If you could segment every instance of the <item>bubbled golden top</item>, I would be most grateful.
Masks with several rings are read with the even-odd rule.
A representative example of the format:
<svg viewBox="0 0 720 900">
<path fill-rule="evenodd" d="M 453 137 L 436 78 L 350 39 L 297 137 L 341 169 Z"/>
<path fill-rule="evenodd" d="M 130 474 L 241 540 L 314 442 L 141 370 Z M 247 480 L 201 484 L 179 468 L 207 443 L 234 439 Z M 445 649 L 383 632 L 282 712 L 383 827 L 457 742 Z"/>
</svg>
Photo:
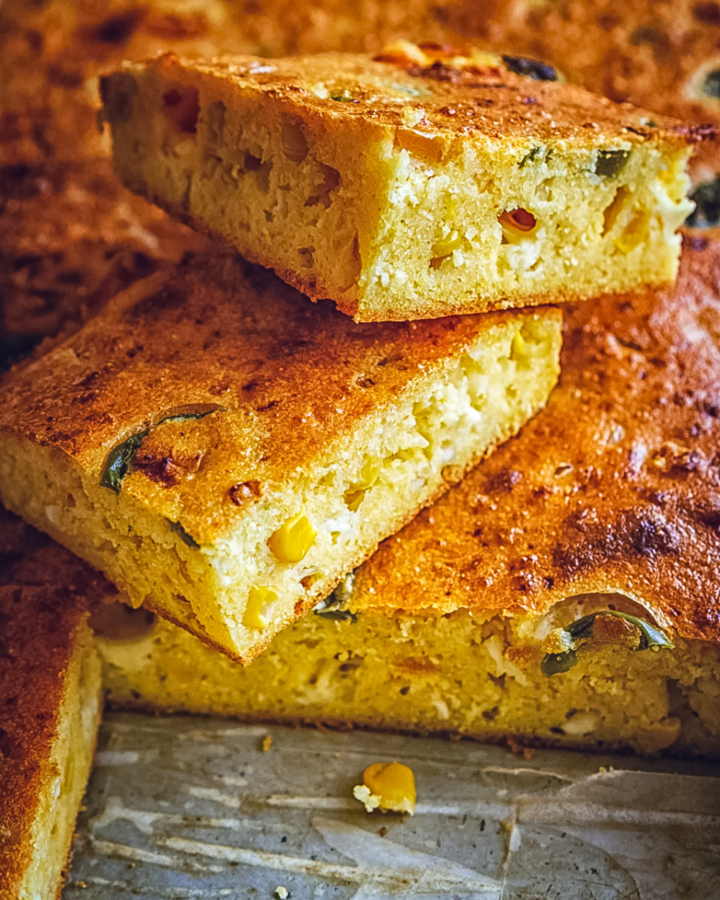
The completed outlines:
<svg viewBox="0 0 720 900">
<path fill-rule="evenodd" d="M 411 322 L 356 325 L 327 302 L 310 304 L 274 275 L 230 253 L 194 259 L 170 270 L 164 269 L 115 298 L 104 313 L 54 351 L 14 372 L 6 381 L 0 429 L 67 454 L 92 479 L 115 491 L 119 486 L 146 509 L 180 523 L 187 537 L 200 544 L 211 543 L 237 525 L 257 504 L 283 491 L 294 474 L 334 458 L 357 427 L 377 414 L 423 371 L 433 372 L 501 323 L 526 321 L 527 312 L 508 312 Z M 123 466 L 132 457 L 132 472 Z"/>
<path fill-rule="evenodd" d="M 378 128 L 411 131 L 439 143 L 439 155 L 448 154 L 455 140 L 526 140 L 530 138 L 554 142 L 571 141 L 589 147 L 599 147 L 614 139 L 635 144 L 646 142 L 694 143 L 714 132 L 711 127 L 688 125 L 598 96 L 574 85 L 559 82 L 552 67 L 522 58 L 495 55 L 469 47 L 459 49 L 435 44 L 414 45 L 400 40 L 377 55 L 330 53 L 275 59 L 242 56 L 200 60 L 180 59 L 170 52 L 141 65 L 127 65 L 128 72 L 146 67 L 161 67 L 169 78 L 175 70 L 185 86 L 208 75 L 225 83 L 229 105 L 237 89 L 289 105 L 302 118 L 316 117 L 332 129 L 339 122 L 356 119 L 375 124 Z"/>
</svg>

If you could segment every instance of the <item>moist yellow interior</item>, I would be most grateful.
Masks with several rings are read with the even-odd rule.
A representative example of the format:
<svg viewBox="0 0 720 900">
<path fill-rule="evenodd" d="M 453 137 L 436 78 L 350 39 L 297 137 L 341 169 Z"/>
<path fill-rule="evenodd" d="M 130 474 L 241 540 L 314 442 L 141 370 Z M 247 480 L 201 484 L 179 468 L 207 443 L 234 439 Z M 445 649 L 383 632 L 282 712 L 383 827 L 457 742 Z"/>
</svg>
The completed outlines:
<svg viewBox="0 0 720 900">
<path fill-rule="evenodd" d="M 283 631 L 251 666 L 242 668 L 203 645 L 190 634 L 143 611 L 134 613 L 119 606 L 99 622 L 99 643 L 109 701 L 116 706 L 274 719 L 354 724 L 376 728 L 458 733 L 488 738 L 511 735 L 554 743 L 651 753 L 659 750 L 716 756 L 720 755 L 720 651 L 715 644 L 677 639 L 673 649 L 633 651 L 620 644 L 591 648 L 570 671 L 547 678 L 539 669 L 544 653 L 538 636 L 547 632 L 547 620 L 536 616 L 473 616 L 465 610 L 432 620 L 359 611 L 338 621 L 314 613 Z M 562 612 L 566 620 L 591 610 L 633 604 L 618 596 L 587 595 Z"/>
<path fill-rule="evenodd" d="M 160 608 L 201 636 L 207 636 L 231 655 L 248 660 L 297 615 L 295 607 L 329 595 L 346 571 L 360 564 L 384 538 L 398 530 L 419 509 L 460 478 L 467 467 L 517 431 L 545 403 L 557 379 L 561 324 L 558 310 L 546 309 L 512 316 L 489 327 L 462 354 L 430 372 L 421 373 L 389 404 L 364 420 L 317 461 L 289 475 L 285 489 L 251 505 L 235 529 L 210 545 L 190 546 L 174 524 L 142 505 L 123 489 L 119 494 L 100 486 L 98 473 L 85 472 L 59 452 L 5 435 L 0 460 L 0 492 L 6 505 L 106 573 L 138 605 L 143 602 Z M 286 562 L 278 558 L 267 541 L 297 516 L 305 517 L 317 536 L 299 562 Z M 127 478 L 142 478 L 142 473 L 130 473 Z"/>
<path fill-rule="evenodd" d="M 44 784 L 31 830 L 32 857 L 19 888 L 18 900 L 33 900 L 58 896 L 75 829 L 75 823 L 91 769 L 102 709 L 101 665 L 89 628 L 84 625 L 69 666 L 57 730 L 43 780 Z"/>
<path fill-rule="evenodd" d="M 681 242 L 675 232 L 694 207 L 685 197 L 689 185 L 685 169 L 690 150 L 633 144 L 618 137 L 602 148 L 558 140 L 552 146 L 526 139 L 476 137 L 448 157 L 441 143 L 413 129 L 417 111 L 409 109 L 408 126 L 393 133 L 334 122 L 321 130 L 264 97 L 238 89 L 230 106 L 219 78 L 191 76 L 181 85 L 152 70 L 142 74 L 120 73 L 109 96 L 108 115 L 113 124 L 115 168 L 126 185 L 182 215 L 189 215 L 230 239 L 245 256 L 276 269 L 284 278 L 314 296 L 330 297 L 360 320 L 399 320 L 538 303 L 549 297 L 580 297 L 674 279 Z M 529 212 L 536 224 L 529 230 L 513 227 L 513 211 Z M 315 82 L 308 89 L 324 99 L 333 94 L 333 86 Z"/>
</svg>

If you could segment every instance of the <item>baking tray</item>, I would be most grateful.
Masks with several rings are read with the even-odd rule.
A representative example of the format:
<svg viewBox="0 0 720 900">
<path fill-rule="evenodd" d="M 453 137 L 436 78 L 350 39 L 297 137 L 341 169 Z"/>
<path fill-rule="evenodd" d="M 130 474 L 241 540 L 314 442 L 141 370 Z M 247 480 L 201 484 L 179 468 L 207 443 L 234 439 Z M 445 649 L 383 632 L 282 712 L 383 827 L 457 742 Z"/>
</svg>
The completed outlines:
<svg viewBox="0 0 720 900">
<path fill-rule="evenodd" d="M 454 898 L 466 900 L 712 900 L 720 899 L 720 766 L 593 756 L 540 750 L 527 759 L 490 745 L 358 732 L 342 733 L 235 723 L 229 720 L 109 713 L 102 727 L 96 764 L 78 826 L 78 839 L 64 900 L 115 900 L 119 898 L 269 898 L 287 896 L 293 900 L 357 900 Z M 419 799 L 415 817 L 366 813 L 351 793 L 368 763 L 396 759 L 413 767 Z"/>
</svg>

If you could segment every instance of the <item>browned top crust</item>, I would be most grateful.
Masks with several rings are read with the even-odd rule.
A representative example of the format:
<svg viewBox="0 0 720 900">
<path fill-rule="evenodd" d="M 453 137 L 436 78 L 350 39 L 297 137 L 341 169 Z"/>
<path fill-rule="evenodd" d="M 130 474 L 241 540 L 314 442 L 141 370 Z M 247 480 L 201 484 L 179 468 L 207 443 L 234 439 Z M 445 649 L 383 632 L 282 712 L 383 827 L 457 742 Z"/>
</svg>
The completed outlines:
<svg viewBox="0 0 720 900">
<path fill-rule="evenodd" d="M 443 365 L 499 323 L 523 320 L 525 313 L 508 312 L 414 322 L 356 325 L 327 302 L 311 305 L 271 273 L 250 265 L 233 253 L 198 259 L 149 277 L 112 301 L 104 313 L 52 353 L 10 374 L 5 382 L 0 428 L 70 455 L 98 483 L 109 452 L 132 435 L 153 428 L 137 454 L 137 464 L 121 487 L 148 509 L 180 524 L 197 543 L 209 543 L 235 526 L 260 501 L 285 490 L 292 474 L 334 458 L 361 422 L 382 411 L 417 374 Z M 258 483 L 248 498 L 232 492 L 236 485 Z M 205 413 L 204 417 L 162 424 L 167 417 Z"/>
<path fill-rule="evenodd" d="M 634 0 L 629 4 L 609 3 L 605 0 L 554 0 L 550 3 L 538 3 L 533 0 L 497 0 L 480 4 L 473 0 L 456 0 L 444 6 L 444 26 L 482 44 L 491 46 L 499 52 L 541 60 L 557 67 L 568 79 L 619 102 L 628 101 L 667 115 L 698 122 L 720 123 L 720 5 L 714 0 L 674 0 L 670 3 L 659 3 L 654 0 Z M 718 144 L 705 143 L 694 158 L 694 180 L 712 178 L 720 167 Z"/>
<path fill-rule="evenodd" d="M 684 638 L 720 641 L 720 258 L 720 241 L 687 240 L 677 289 L 607 297 L 579 306 L 566 321 L 561 381 L 547 408 L 436 504 L 387 541 L 358 572 L 353 605 L 388 612 L 435 615 L 463 608 L 512 614 L 533 610 L 542 614 L 564 598 L 587 592 L 620 592 L 638 600 Z"/>
<path fill-rule="evenodd" d="M 112 589 L 94 571 L 47 538 L 0 508 L 0 871 L 1 875 L 0 896 L 14 897 L 13 887 L 24 872 L 31 848 L 28 836 L 44 783 L 55 774 L 48 769 L 53 739 L 57 726 L 69 663 L 74 652 L 76 638 L 96 597 Z"/>
<path fill-rule="evenodd" d="M 12 162 L 74 157 L 107 152 L 108 143 L 96 130 L 93 117 L 99 102 L 93 84 L 98 73 L 110 70 L 125 59 L 143 59 L 169 47 L 183 54 L 255 53 L 265 56 L 333 50 L 358 51 L 379 50 L 391 39 L 430 40 L 456 43 L 460 36 L 514 57 L 528 57 L 554 65 L 567 79 L 618 101 L 626 100 L 661 113 L 699 122 L 720 122 L 720 103 L 715 86 L 720 69 L 719 20 L 716 3 L 680 0 L 660 5 L 654 0 L 609 5 L 606 0 L 553 0 L 552 4 L 529 0 L 441 0 L 381 0 L 350 4 L 345 0 L 265 0 L 261 3 L 228 4 L 222 0 L 207 0 L 170 8 L 160 0 L 106 0 L 102 3 L 52 0 L 39 3 L 5 0 L 0 7 L 0 161 Z M 717 169 L 717 150 L 706 142 L 698 154 L 711 169 L 697 174 L 706 179 Z"/>
<path fill-rule="evenodd" d="M 270 0 L 230 3 L 225 0 L 205 0 L 170 4 L 165 0 L 49 0 L 33 3 L 24 0 L 2 0 L 0 16 L 0 164 L 74 158 L 108 153 L 109 141 L 98 133 L 94 115 L 100 104 L 96 88 L 97 74 L 110 71 L 125 59 L 142 60 L 171 47 L 181 53 L 211 56 L 225 52 L 258 54 L 266 56 L 334 50 L 362 51 L 382 48 L 391 38 L 406 37 L 413 39 L 447 39 L 449 35 L 441 21 L 447 17 L 446 1 L 441 9 L 435 0 L 386 0 L 349 4 L 344 0 Z"/>
<path fill-rule="evenodd" d="M 208 76 L 225 81 L 227 102 L 231 106 L 234 92 L 256 94 L 259 99 L 278 101 L 306 120 L 312 117 L 329 129 L 341 128 L 343 122 L 358 120 L 386 129 L 404 129 L 443 143 L 445 156 L 457 142 L 469 139 L 490 141 L 509 140 L 571 141 L 586 147 L 605 146 L 613 137 L 634 144 L 648 142 L 695 143 L 714 133 L 711 127 L 687 125 L 591 94 L 578 86 L 536 79 L 510 71 L 502 58 L 473 48 L 454 49 L 435 44 L 415 45 L 400 41 L 378 55 L 329 53 L 269 60 L 250 56 L 221 57 L 209 61 L 181 59 L 170 52 L 147 62 L 146 67 L 160 67 L 166 77 L 184 84 Z"/>
<path fill-rule="evenodd" d="M 77 163 L 51 163 L 41 166 L 0 166 L 0 294 L 3 300 L 0 316 L 0 370 L 47 337 L 68 336 L 124 288 L 155 271 L 161 260 L 179 261 L 186 251 L 206 248 L 209 242 L 201 235 L 169 219 L 164 213 L 124 189 L 115 177 L 109 160 L 101 159 Z"/>
</svg>

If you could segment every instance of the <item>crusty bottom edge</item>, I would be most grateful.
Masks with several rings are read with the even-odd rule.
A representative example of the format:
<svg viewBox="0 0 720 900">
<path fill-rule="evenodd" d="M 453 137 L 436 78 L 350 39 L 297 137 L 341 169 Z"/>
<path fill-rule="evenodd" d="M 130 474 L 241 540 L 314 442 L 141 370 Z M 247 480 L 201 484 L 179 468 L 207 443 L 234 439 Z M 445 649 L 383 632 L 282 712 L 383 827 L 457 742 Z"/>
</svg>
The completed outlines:
<svg viewBox="0 0 720 900">
<path fill-rule="evenodd" d="M 536 750 L 560 750 L 578 752 L 593 756 L 612 755 L 642 759 L 670 758 L 717 763 L 718 757 L 698 752 L 674 751 L 670 748 L 650 754 L 640 753 L 626 742 L 598 741 L 593 744 L 566 740 L 556 740 L 518 732 L 462 732 L 456 729 L 436 730 L 419 726 L 410 727 L 406 724 L 389 725 L 384 726 L 331 717 L 319 717 L 287 716 L 268 714 L 218 714 L 208 710 L 188 710 L 181 707 L 156 707 L 140 698 L 136 701 L 117 701 L 107 697 L 105 709 L 121 712 L 136 712 L 151 715 L 157 718 L 171 716 L 201 716 L 205 718 L 227 718 L 244 723 L 275 725 L 294 728 L 311 728 L 315 730 L 345 733 L 355 731 L 421 738 L 434 738 L 453 742 L 468 741 L 502 747 L 515 756 L 529 759 Z"/>
</svg>

